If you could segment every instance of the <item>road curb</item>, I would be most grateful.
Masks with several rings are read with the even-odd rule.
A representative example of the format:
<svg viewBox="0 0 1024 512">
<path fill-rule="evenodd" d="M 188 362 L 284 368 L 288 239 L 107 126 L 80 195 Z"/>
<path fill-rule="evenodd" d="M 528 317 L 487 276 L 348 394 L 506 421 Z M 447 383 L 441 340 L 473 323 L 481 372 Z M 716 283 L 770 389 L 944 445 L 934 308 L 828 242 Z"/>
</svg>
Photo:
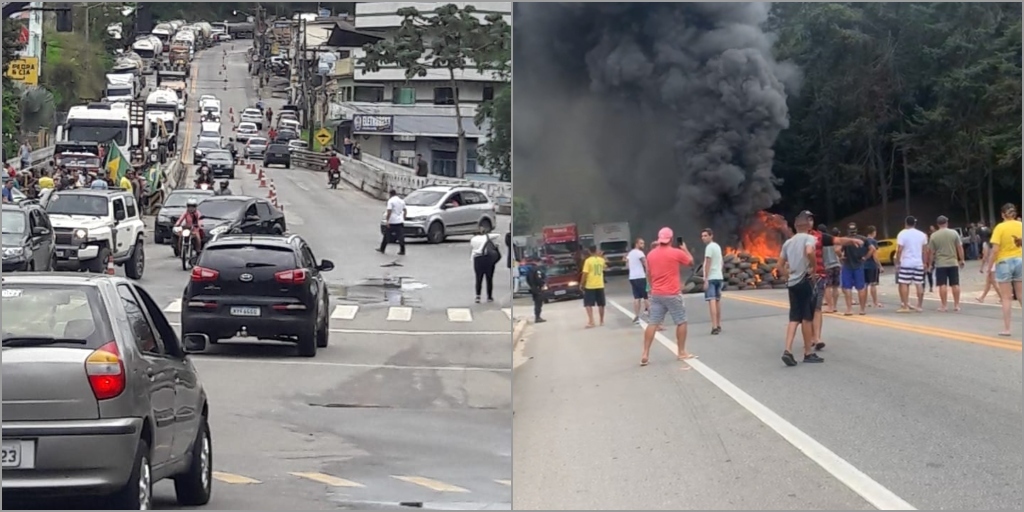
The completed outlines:
<svg viewBox="0 0 1024 512">
<path fill-rule="evenodd" d="M 523 318 L 516 321 L 512 334 L 513 338 L 513 351 L 516 349 L 522 340 L 522 335 L 525 328 L 528 323 L 527 319 Z"/>
</svg>

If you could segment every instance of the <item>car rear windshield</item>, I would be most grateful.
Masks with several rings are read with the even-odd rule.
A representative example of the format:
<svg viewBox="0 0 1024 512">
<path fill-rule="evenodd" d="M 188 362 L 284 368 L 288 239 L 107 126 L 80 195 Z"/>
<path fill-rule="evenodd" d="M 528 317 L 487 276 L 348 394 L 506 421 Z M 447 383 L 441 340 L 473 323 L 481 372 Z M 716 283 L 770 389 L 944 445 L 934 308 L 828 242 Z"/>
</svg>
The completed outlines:
<svg viewBox="0 0 1024 512">
<path fill-rule="evenodd" d="M 273 152 L 288 152 L 288 148 L 286 145 L 282 144 L 274 144 L 269 146 L 268 151 Z"/>
<path fill-rule="evenodd" d="M 297 267 L 295 253 L 290 248 L 271 246 L 249 245 L 219 245 L 209 247 L 204 250 L 198 263 L 202 267 L 214 269 L 239 269 L 261 267 L 267 267 L 285 269 L 292 269 Z"/>
<path fill-rule="evenodd" d="M 179 207 L 186 206 L 189 199 L 195 199 L 198 203 L 211 196 L 212 196 L 212 191 L 205 194 L 197 192 L 186 192 L 184 193 L 173 193 L 168 196 L 164 203 L 163 207 Z"/>
<path fill-rule="evenodd" d="M 265 146 L 267 143 L 267 139 L 263 138 L 251 138 L 249 141 L 249 145 L 252 146 Z"/>
<path fill-rule="evenodd" d="M 113 340 L 111 329 L 106 320 L 107 316 L 97 289 L 91 286 L 43 285 L 32 284 L 18 285 L 5 285 L 2 291 L 2 345 L 22 343 L 30 339 L 38 340 L 38 344 L 66 346 L 82 346 L 88 348 L 97 348 Z"/>
</svg>

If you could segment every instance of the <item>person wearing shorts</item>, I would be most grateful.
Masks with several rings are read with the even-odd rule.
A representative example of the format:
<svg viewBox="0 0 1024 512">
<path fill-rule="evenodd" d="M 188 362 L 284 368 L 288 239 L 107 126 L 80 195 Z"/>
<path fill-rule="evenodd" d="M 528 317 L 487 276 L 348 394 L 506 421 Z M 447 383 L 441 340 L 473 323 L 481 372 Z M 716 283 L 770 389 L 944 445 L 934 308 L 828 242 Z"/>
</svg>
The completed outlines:
<svg viewBox="0 0 1024 512">
<path fill-rule="evenodd" d="M 992 252 L 994 256 L 990 256 L 991 261 L 995 261 L 995 278 L 1000 294 L 1004 328 L 998 335 L 1008 337 L 1013 335 L 1011 328 L 1012 302 L 1015 295 L 1019 304 L 1024 308 L 1024 303 L 1021 289 L 1024 272 L 1022 264 L 1022 222 L 1017 219 L 1016 207 L 1012 204 L 1005 204 L 1000 211 L 1004 220 L 994 228 L 991 238 Z"/>
<path fill-rule="evenodd" d="M 852 245 L 843 247 L 843 258 L 841 270 L 841 284 L 846 306 L 845 316 L 853 316 L 853 290 L 857 291 L 858 306 L 860 315 L 865 315 L 867 299 L 866 278 L 863 266 L 867 257 L 868 247 L 867 240 L 859 235 L 856 223 L 849 223 L 848 228 L 848 237 L 860 239 L 863 245 L 857 246 Z"/>
<path fill-rule="evenodd" d="M 786 278 L 789 303 L 789 320 L 786 331 L 785 348 L 782 359 L 788 367 L 797 366 L 797 361 L 792 352 L 797 330 L 801 330 L 804 343 L 804 354 L 803 361 L 807 363 L 821 363 L 825 360 L 815 353 L 814 341 L 814 323 L 816 311 L 816 281 L 821 281 L 815 274 L 818 241 L 815 235 L 810 234 L 811 218 L 808 212 L 803 212 L 794 219 L 796 234 L 785 242 L 778 258 L 782 274 Z"/>
<path fill-rule="evenodd" d="M 593 311 L 594 307 L 598 307 L 600 325 L 604 326 L 606 301 L 605 292 L 605 260 L 598 252 L 597 247 L 589 247 L 589 255 L 583 265 L 583 273 L 581 281 L 581 286 L 584 296 L 584 306 L 587 312 L 588 322 L 585 328 L 591 328 L 595 327 Z"/>
<path fill-rule="evenodd" d="M 659 230 L 657 242 L 647 256 L 647 262 L 651 285 L 650 310 L 649 323 L 645 330 L 641 366 L 645 366 L 649 363 L 650 349 L 657 332 L 668 315 L 676 325 L 677 349 L 677 359 L 682 361 L 696 357 L 686 351 L 687 320 L 680 279 L 680 266 L 692 266 L 694 260 L 684 244 L 677 248 L 672 246 L 673 232 L 670 228 L 666 227 Z"/>
<path fill-rule="evenodd" d="M 916 228 L 917 219 L 912 216 L 908 216 L 905 221 L 905 227 L 897 236 L 897 251 L 895 258 L 897 263 L 896 278 L 899 290 L 901 305 L 896 313 L 905 313 L 922 310 L 923 306 L 925 275 L 925 270 L 928 266 L 928 253 L 926 249 L 928 242 L 928 236 Z M 917 298 L 917 308 L 910 305 L 910 285 L 915 287 Z"/>
<path fill-rule="evenodd" d="M 879 245 L 876 238 L 877 230 L 874 226 L 868 226 L 865 233 L 866 237 L 866 241 L 869 246 L 868 251 L 868 256 L 864 264 L 865 282 L 868 289 L 868 294 L 871 301 L 868 307 L 880 308 L 884 307 L 878 299 L 878 293 L 877 289 L 883 269 L 882 265 L 878 257 L 877 250 Z"/>
<path fill-rule="evenodd" d="M 709 312 L 712 326 L 711 335 L 717 335 L 722 332 L 721 322 L 721 301 L 724 284 L 724 262 L 721 247 L 714 240 L 714 234 L 711 228 L 704 228 L 701 233 L 702 240 L 705 244 L 704 271 L 704 297 L 709 306 Z"/>
<path fill-rule="evenodd" d="M 644 254 L 645 243 L 643 239 L 639 238 L 635 241 L 633 249 L 627 254 L 627 263 L 629 275 L 629 280 L 634 301 L 634 316 L 633 323 L 639 323 L 641 311 L 645 311 L 649 309 L 649 302 L 646 255 Z"/>
<path fill-rule="evenodd" d="M 816 305 L 820 310 L 824 307 L 825 312 L 830 313 L 836 313 L 838 310 L 838 303 L 839 293 L 842 283 L 841 277 L 842 273 L 842 267 L 839 255 L 840 248 L 836 246 L 822 248 L 822 257 L 825 270 L 821 293 L 817 297 L 821 302 Z M 834 229 L 831 233 L 832 237 L 837 237 L 841 234 L 838 229 Z M 823 225 L 818 227 L 821 233 L 826 233 L 827 228 Z"/>
<path fill-rule="evenodd" d="M 934 281 L 939 290 L 940 305 L 939 312 L 948 312 L 948 303 L 950 292 L 952 292 L 953 306 L 954 311 L 960 311 L 961 290 L 960 285 L 960 272 L 965 266 L 966 256 L 962 239 L 959 233 L 949 228 L 949 219 L 945 216 L 939 216 L 936 222 L 937 228 L 929 238 L 928 248 L 934 274 Z"/>
</svg>

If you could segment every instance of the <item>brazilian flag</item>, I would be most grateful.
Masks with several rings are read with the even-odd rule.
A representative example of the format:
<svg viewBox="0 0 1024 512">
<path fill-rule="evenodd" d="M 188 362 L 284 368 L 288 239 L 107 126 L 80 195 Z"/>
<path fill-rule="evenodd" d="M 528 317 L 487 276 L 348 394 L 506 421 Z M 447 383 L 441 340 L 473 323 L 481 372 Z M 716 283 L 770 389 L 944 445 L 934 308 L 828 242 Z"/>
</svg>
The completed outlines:
<svg viewBox="0 0 1024 512">
<path fill-rule="evenodd" d="M 151 164 L 146 172 L 145 176 L 147 184 L 147 188 L 146 195 L 154 195 L 160 188 L 162 179 L 161 166 L 156 164 Z"/>
<path fill-rule="evenodd" d="M 115 189 L 120 181 L 132 168 L 129 161 L 120 151 L 116 144 L 111 143 L 108 148 L 106 157 L 105 168 L 108 174 L 109 181 L 112 185 Z"/>
</svg>

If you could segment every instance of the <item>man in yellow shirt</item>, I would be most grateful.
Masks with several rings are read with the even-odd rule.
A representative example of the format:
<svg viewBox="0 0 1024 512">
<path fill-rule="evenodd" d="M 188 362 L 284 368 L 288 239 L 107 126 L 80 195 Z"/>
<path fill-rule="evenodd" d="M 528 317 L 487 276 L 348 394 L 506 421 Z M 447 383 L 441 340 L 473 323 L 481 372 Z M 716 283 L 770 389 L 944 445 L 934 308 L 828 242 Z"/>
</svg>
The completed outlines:
<svg viewBox="0 0 1024 512">
<path fill-rule="evenodd" d="M 122 176 L 119 182 L 119 186 L 122 190 L 134 193 L 132 182 L 127 174 Z"/>
<path fill-rule="evenodd" d="M 41 190 L 52 189 L 55 187 L 55 183 L 53 179 L 44 171 L 38 181 L 39 189 Z"/>
<path fill-rule="evenodd" d="M 1003 221 L 994 228 L 990 242 L 992 247 L 989 258 L 982 267 L 982 272 L 992 268 L 992 263 L 995 262 L 995 280 L 1000 290 L 1004 330 L 998 335 L 1008 337 L 1012 335 L 1011 328 L 1011 307 L 1013 294 L 1017 297 L 1023 308 L 1022 293 L 1022 222 L 1018 219 L 1015 205 L 1008 203 L 1002 207 L 1001 212 Z"/>
<path fill-rule="evenodd" d="M 586 328 L 591 328 L 595 326 L 593 312 L 593 307 L 598 306 L 600 326 L 604 324 L 606 300 L 605 293 L 605 280 L 604 273 L 606 264 L 605 260 L 595 247 L 589 247 L 589 256 L 584 262 L 582 270 L 581 286 L 584 296 L 584 305 L 587 313 L 588 321 Z"/>
</svg>

